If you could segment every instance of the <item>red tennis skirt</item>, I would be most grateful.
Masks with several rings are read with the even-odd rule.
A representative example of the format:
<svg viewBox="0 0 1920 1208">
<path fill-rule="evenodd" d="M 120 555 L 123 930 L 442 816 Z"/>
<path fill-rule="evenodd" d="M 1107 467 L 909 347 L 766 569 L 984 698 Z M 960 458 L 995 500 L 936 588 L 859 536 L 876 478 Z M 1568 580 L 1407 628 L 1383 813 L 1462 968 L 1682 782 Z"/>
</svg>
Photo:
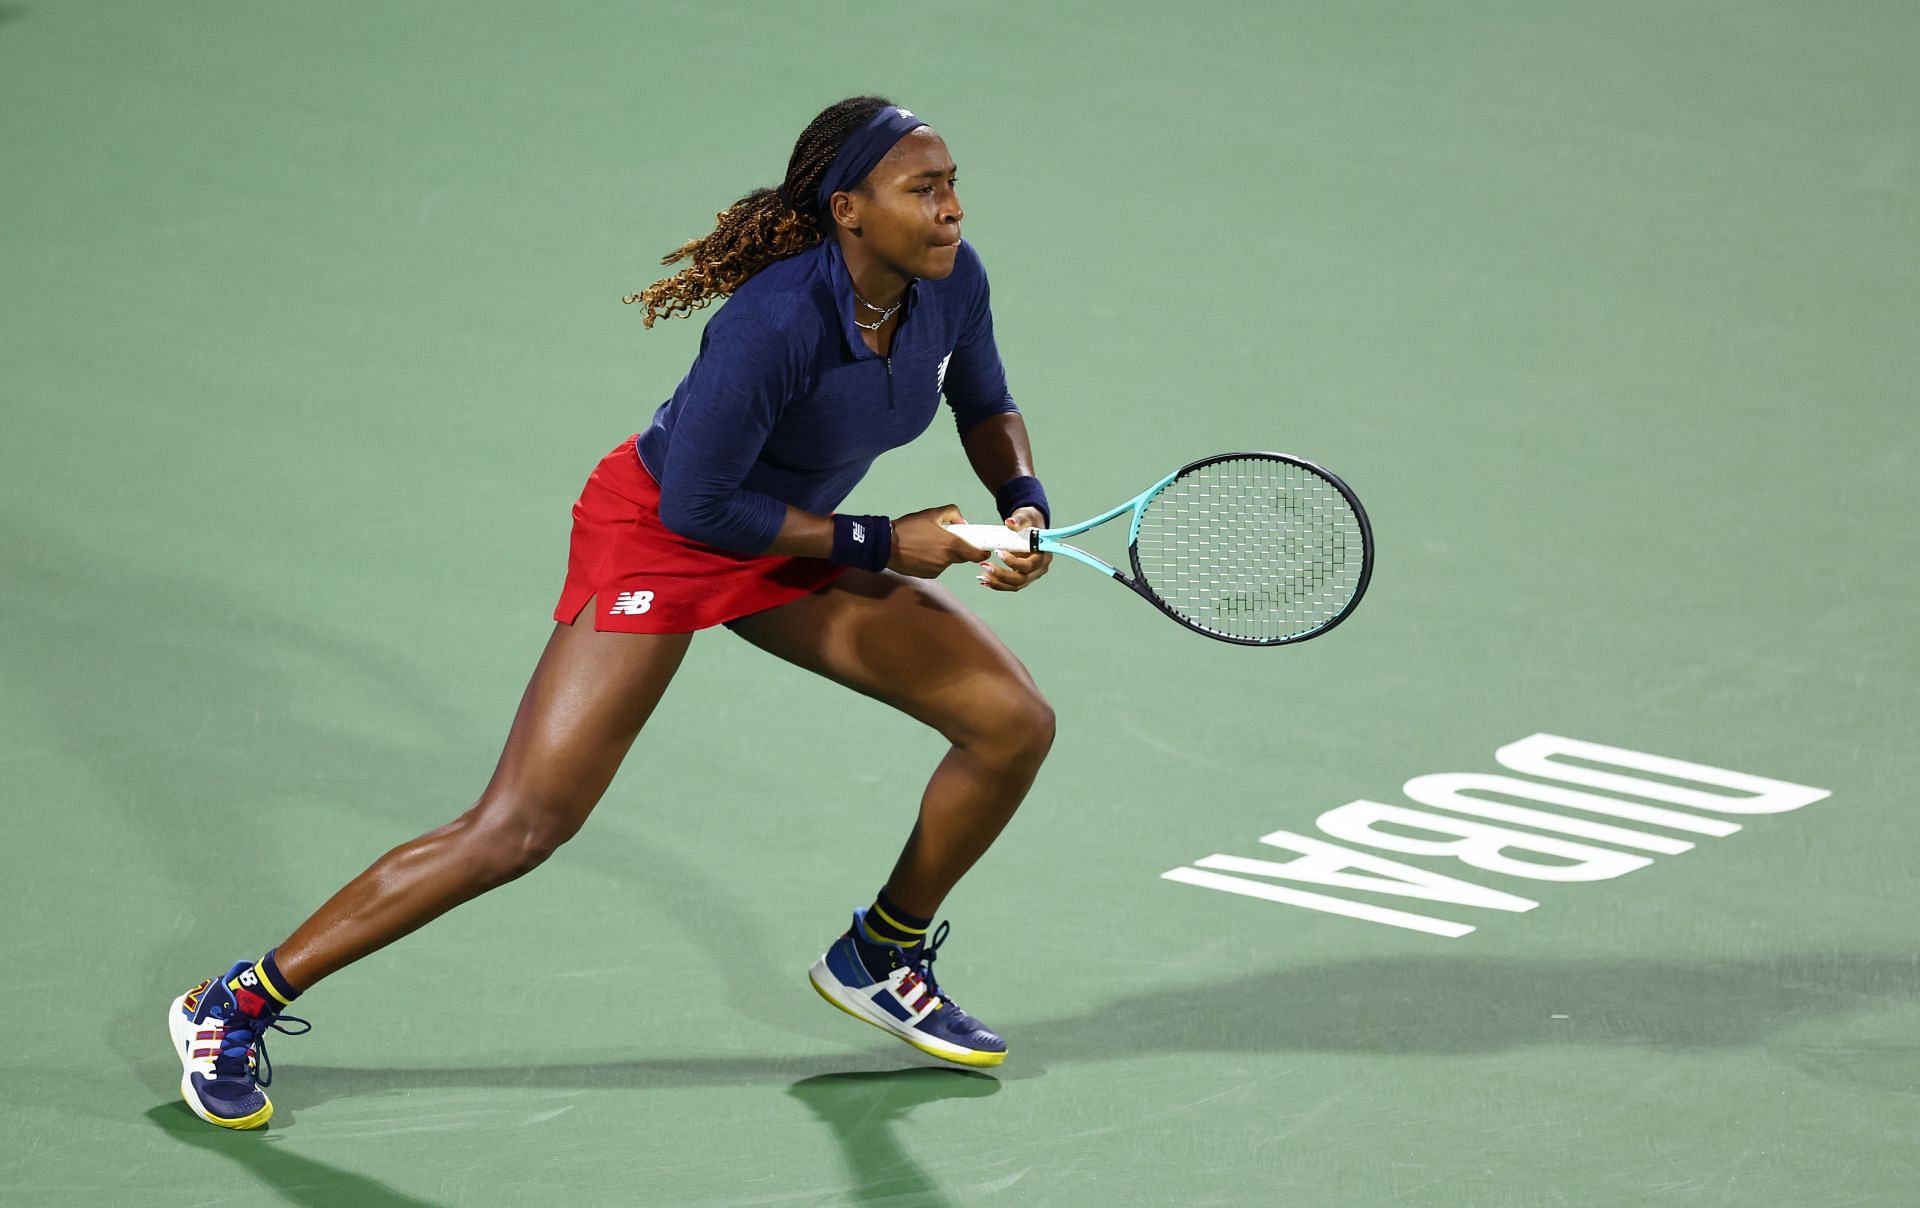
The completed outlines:
<svg viewBox="0 0 1920 1208">
<path fill-rule="evenodd" d="M 592 472 L 572 510 L 573 522 L 566 580 L 554 614 L 554 620 L 572 625 L 590 600 L 595 602 L 595 630 L 634 633 L 684 633 L 722 624 L 805 596 L 837 578 L 846 569 L 821 559 L 739 553 L 689 540 L 670 531 L 658 516 L 659 486 L 639 457 L 632 437 L 606 455 Z"/>
</svg>

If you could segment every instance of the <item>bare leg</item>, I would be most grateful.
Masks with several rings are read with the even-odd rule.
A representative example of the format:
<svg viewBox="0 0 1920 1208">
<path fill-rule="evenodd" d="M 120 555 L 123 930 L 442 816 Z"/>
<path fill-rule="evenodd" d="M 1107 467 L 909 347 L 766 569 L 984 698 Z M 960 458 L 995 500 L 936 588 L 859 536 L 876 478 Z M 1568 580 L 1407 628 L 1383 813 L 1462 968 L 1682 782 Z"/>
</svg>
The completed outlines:
<svg viewBox="0 0 1920 1208">
<path fill-rule="evenodd" d="M 276 949 L 278 967 L 301 989 L 417 929 L 454 906 L 532 870 L 578 830 L 599 799 L 681 663 L 692 636 L 603 633 L 593 630 L 591 605 L 580 614 L 584 623 L 556 626 L 521 701 L 496 770 L 476 805 L 452 822 L 391 850 L 330 899 Z"/>
<path fill-rule="evenodd" d="M 985 625 L 937 585 L 893 574 L 851 571 L 822 591 L 734 623 L 735 631 L 758 647 L 893 706 L 937 729 L 953 744 L 924 790 L 917 822 L 885 887 L 889 898 L 916 915 L 933 916 L 952 888 L 993 842 L 1021 804 L 1055 736 L 1053 713 L 1024 667 Z"/>
</svg>

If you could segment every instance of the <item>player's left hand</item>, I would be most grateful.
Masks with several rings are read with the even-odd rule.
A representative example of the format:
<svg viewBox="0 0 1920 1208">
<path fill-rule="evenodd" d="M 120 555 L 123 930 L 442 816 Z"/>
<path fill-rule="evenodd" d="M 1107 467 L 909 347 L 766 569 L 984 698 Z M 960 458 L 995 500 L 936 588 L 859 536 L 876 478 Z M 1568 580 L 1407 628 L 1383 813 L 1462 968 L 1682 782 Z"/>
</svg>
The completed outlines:
<svg viewBox="0 0 1920 1208">
<path fill-rule="evenodd" d="M 1050 566 L 1052 555 L 1047 553 L 1022 553 L 1002 551 L 999 556 L 1005 564 L 990 560 L 984 563 L 981 581 L 986 587 L 1002 591 L 1019 591 L 1045 574 Z M 1045 526 L 1044 517 L 1037 508 L 1023 506 L 1006 519 L 1006 526 L 1016 532 Z"/>
</svg>

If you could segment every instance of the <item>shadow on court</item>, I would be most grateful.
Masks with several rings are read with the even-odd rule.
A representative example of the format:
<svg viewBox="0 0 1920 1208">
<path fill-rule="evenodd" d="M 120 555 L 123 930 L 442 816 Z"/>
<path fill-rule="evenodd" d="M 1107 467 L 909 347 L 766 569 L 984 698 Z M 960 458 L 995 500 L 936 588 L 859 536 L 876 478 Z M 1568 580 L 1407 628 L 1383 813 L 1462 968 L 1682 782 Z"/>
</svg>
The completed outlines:
<svg viewBox="0 0 1920 1208">
<path fill-rule="evenodd" d="M 1001 1090 L 999 1081 L 982 1073 L 951 1069 L 916 1068 L 877 1072 L 822 1074 L 789 1085 L 787 1093 L 800 1100 L 831 1130 L 845 1160 L 851 1182 L 845 1193 L 855 1203 L 891 1200 L 933 1207 L 948 1203 L 935 1182 L 904 1149 L 895 1127 L 905 1124 L 913 1108 L 936 1100 L 989 1097 Z"/>
<path fill-rule="evenodd" d="M 1920 1001 L 1920 958 L 1819 952 L 1737 960 L 1561 959 L 1432 956 L 1332 962 L 1266 971 L 1235 980 L 1148 990 L 1107 1005 L 1088 1017 L 1049 1020 L 1010 1029 L 1015 1049 L 1059 1063 L 1097 1060 L 1139 1050 L 1242 1052 L 1335 1051 L 1437 1055 L 1491 1052 L 1540 1045 L 1613 1045 L 1679 1050 L 1708 1050 L 1766 1044 L 1771 1036 L 1807 1021 Z"/>
<path fill-rule="evenodd" d="M 1007 1026 L 1013 1054 L 994 1079 L 1018 1082 L 1058 1066 L 1137 1056 L 1141 1052 L 1404 1052 L 1408 1054 L 1465 1054 L 1550 1045 L 1605 1045 L 1698 1052 L 1765 1044 L 1786 1028 L 1844 1015 L 1920 1002 L 1920 958 L 1820 952 L 1740 960 L 1525 960 L 1492 956 L 1408 956 L 1319 964 L 1208 983 L 1154 989 L 1104 1004 L 1084 1015 Z M 289 1065 L 291 1074 L 280 1093 L 298 1107 L 345 1097 L 440 1087 L 486 1087 L 620 1091 L 851 1079 L 913 1073 L 898 1066 L 919 1058 L 878 1038 L 865 1056 L 714 1056 L 408 1070 Z M 933 1067 L 924 1074 L 957 1074 Z"/>
<path fill-rule="evenodd" d="M 1145 990 L 1079 1016 L 1006 1024 L 1013 1055 L 993 1077 L 1006 1082 L 1041 1076 L 1052 1067 L 1166 1052 L 1468 1054 L 1550 1045 L 1617 1046 L 1688 1051 L 1764 1045 L 1786 1030 L 1808 1022 L 1920 1002 L 1920 958 L 1834 954 L 1788 954 L 1740 961 L 1607 960 L 1412 957 L 1328 963 L 1267 971 L 1239 979 Z M 918 1058 L 877 1034 L 872 1052 L 857 1058 L 750 1056 L 413 1069 L 290 1066 L 283 1094 L 294 1105 L 309 1106 L 339 1097 L 447 1087 L 636 1090 L 873 1078 Z"/>
<path fill-rule="evenodd" d="M 351 1205 L 357 1208 L 436 1208 L 435 1202 L 406 1195 L 379 1181 L 295 1154 L 263 1132 L 240 1133 L 207 1125 L 178 1101 L 153 1108 L 145 1114 L 156 1126 L 181 1143 L 229 1159 L 291 1203 L 326 1208 Z"/>
<path fill-rule="evenodd" d="M 1431 1055 L 1475 1054 L 1551 1045 L 1622 1046 L 1682 1051 L 1770 1045 L 1772 1037 L 1805 1023 L 1920 1002 L 1920 959 L 1839 954 L 1789 954 L 1772 958 L 1729 961 L 1526 959 L 1438 956 L 1335 962 L 1261 972 L 1237 980 L 1149 989 L 1078 1016 L 1008 1025 L 1014 1056 L 993 1075 L 941 1067 L 898 1068 L 915 1057 L 882 1038 L 871 1053 L 856 1058 L 752 1056 L 433 1068 L 357 1068 L 287 1064 L 289 1077 L 275 1091 L 288 1107 L 306 1108 L 329 1100 L 440 1088 L 633 1090 L 781 1084 L 833 1133 L 852 1181 L 848 1192 L 857 1202 L 915 1196 L 910 1202 L 942 1203 L 940 1189 L 906 1151 L 899 1133 L 915 1107 L 937 1100 L 993 1096 L 1006 1083 L 1044 1076 L 1050 1068 L 1169 1052 L 1289 1053 L 1330 1051 Z M 354 1188 L 369 1182 L 304 1159 L 246 1146 L 253 1139 L 215 1132 L 173 1104 L 148 1113 L 159 1125 L 189 1141 L 233 1157 L 297 1203 L 329 1203 L 315 1187 Z M 1912 1088 L 1919 1049 L 1878 1047 L 1864 1057 L 1876 1083 Z M 1839 1043 L 1814 1053 L 1801 1043 L 1785 1043 L 1778 1055 L 1841 1077 L 1862 1055 Z M 416 1203 L 373 1183 L 356 1203 Z"/>
<path fill-rule="evenodd" d="M 893 1069 L 813 1074 L 786 1087 L 832 1133 L 848 1171 L 849 1184 L 844 1193 L 853 1203 L 892 1201 L 937 1207 L 948 1202 L 935 1181 L 905 1150 L 898 1132 L 915 1108 L 933 1101 L 989 1097 L 1001 1090 L 998 1080 L 978 1072 L 943 1068 Z M 402 1208 L 433 1203 L 394 1190 L 381 1182 L 291 1152 L 271 1139 L 270 1132 L 240 1133 L 209 1126 L 176 1101 L 149 1109 L 145 1116 L 175 1140 L 229 1159 L 293 1204 Z M 676 1062 L 530 1067 L 529 1071 L 547 1075 L 518 1085 L 595 1086 L 632 1085 L 654 1073 L 678 1074 L 677 1083 L 763 1082 L 770 1064 L 787 1069 L 827 1062 L 769 1062 L 749 1059 L 738 1062 Z M 445 1071 L 456 1078 L 410 1078 L 367 1087 L 358 1070 L 312 1069 L 308 1081 L 360 1086 L 362 1094 L 403 1085 L 487 1085 L 473 1076 L 482 1071 Z M 282 1127 L 292 1123 L 290 1111 L 281 1110 Z"/>
</svg>

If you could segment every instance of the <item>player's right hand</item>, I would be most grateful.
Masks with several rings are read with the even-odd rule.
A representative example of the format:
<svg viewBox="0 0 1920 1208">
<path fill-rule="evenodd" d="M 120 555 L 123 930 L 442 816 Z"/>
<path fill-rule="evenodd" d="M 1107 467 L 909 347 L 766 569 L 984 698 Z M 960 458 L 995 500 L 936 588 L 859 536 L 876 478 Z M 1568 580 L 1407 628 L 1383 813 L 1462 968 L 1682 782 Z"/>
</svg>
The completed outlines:
<svg viewBox="0 0 1920 1208">
<path fill-rule="evenodd" d="M 899 573 L 920 578 L 935 578 L 949 566 L 963 563 L 983 563 L 991 556 L 989 551 L 982 550 L 953 535 L 942 525 L 966 523 L 957 505 L 947 504 L 903 516 L 893 521 L 893 546 L 888 568 Z"/>
</svg>

